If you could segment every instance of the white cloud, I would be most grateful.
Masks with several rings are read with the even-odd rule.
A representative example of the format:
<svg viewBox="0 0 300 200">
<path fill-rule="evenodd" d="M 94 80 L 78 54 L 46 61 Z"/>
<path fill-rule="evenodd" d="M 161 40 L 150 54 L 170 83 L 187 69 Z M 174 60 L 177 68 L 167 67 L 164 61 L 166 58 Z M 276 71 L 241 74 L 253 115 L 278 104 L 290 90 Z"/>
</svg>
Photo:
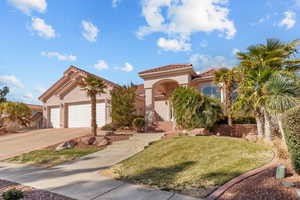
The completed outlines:
<svg viewBox="0 0 300 200">
<path fill-rule="evenodd" d="M 168 34 L 169 36 L 180 37 L 181 39 L 188 40 L 192 33 L 201 32 L 209 33 L 214 31 L 218 31 L 225 35 L 227 39 L 233 38 L 236 33 L 236 29 L 234 23 L 228 17 L 230 10 L 226 7 L 228 4 L 228 0 L 185 0 L 181 1 L 175 0 L 144 0 L 142 6 L 142 13 L 145 18 L 147 25 L 139 28 L 137 35 L 140 38 L 148 34 L 155 32 L 162 32 Z M 162 9 L 166 9 L 166 12 L 162 12 Z"/>
<path fill-rule="evenodd" d="M 47 4 L 46 0 L 9 0 L 7 1 L 18 9 L 25 13 L 25 14 L 30 15 L 30 14 L 33 10 L 37 11 L 41 13 L 45 12 L 47 8 Z"/>
<path fill-rule="evenodd" d="M 284 16 L 285 16 L 278 25 L 282 27 L 285 26 L 286 26 L 286 29 L 290 29 L 293 28 L 296 23 L 296 13 L 292 11 L 286 11 L 285 13 L 284 11 Z"/>
<path fill-rule="evenodd" d="M 55 57 L 59 60 L 62 61 L 76 61 L 77 59 L 77 57 L 72 55 L 63 55 L 57 52 L 41 52 L 42 57 L 43 56 L 47 56 L 48 58 Z"/>
<path fill-rule="evenodd" d="M 235 57 L 236 54 L 240 52 L 240 50 L 236 48 L 235 47 L 232 51 L 232 53 Z"/>
<path fill-rule="evenodd" d="M 13 75 L 1 75 L 0 78 L 0 83 L 10 86 L 20 88 L 25 88 L 24 84 Z"/>
<path fill-rule="evenodd" d="M 27 93 L 23 95 L 22 94 L 21 98 L 23 101 L 27 101 L 32 102 L 37 100 L 36 96 L 35 98 L 34 95 L 31 93 Z"/>
<path fill-rule="evenodd" d="M 40 18 L 34 18 L 33 16 L 32 20 L 32 24 L 31 26 L 34 31 L 41 37 L 48 38 L 54 38 L 56 37 L 56 33 L 52 26 L 47 24 L 46 24 L 44 20 Z"/>
<path fill-rule="evenodd" d="M 191 49 L 191 44 L 184 41 L 180 41 L 175 39 L 171 39 L 159 38 L 157 42 L 157 45 L 161 48 L 166 51 L 172 51 L 176 52 L 181 51 L 190 51 Z"/>
<path fill-rule="evenodd" d="M 112 0 L 112 7 L 114 7 L 114 8 L 118 6 L 121 2 L 123 0 Z"/>
<path fill-rule="evenodd" d="M 44 93 L 46 90 L 46 88 L 42 87 L 38 86 L 40 87 L 36 87 L 35 86 L 34 91 L 40 94 Z"/>
<path fill-rule="evenodd" d="M 92 42 L 96 42 L 99 30 L 98 29 L 95 25 L 90 22 L 82 20 L 84 21 L 81 22 L 82 26 L 82 27 L 84 31 L 82 33 L 84 38 L 89 41 Z"/>
<path fill-rule="evenodd" d="M 225 67 L 229 68 L 233 67 L 236 63 L 236 62 L 237 61 L 228 59 L 223 56 L 212 56 L 204 54 L 193 54 L 189 59 L 189 61 L 197 70 L 202 71 L 212 68 L 218 68 Z"/>
<path fill-rule="evenodd" d="M 124 66 L 120 68 L 120 70 L 126 72 L 130 72 L 134 69 L 133 65 L 129 64 L 131 63 L 126 62 Z"/>
<path fill-rule="evenodd" d="M 105 62 L 107 61 L 102 60 L 98 60 L 98 62 L 94 65 L 94 69 L 95 68 L 99 70 L 102 70 L 109 69 L 109 65 Z"/>
</svg>

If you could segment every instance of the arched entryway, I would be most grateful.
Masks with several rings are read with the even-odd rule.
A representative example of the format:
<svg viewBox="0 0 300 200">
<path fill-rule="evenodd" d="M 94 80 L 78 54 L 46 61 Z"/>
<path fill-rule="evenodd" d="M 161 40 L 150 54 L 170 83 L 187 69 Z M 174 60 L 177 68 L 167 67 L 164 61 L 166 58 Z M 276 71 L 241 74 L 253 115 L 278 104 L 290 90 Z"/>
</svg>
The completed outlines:
<svg viewBox="0 0 300 200">
<path fill-rule="evenodd" d="M 164 79 L 166 80 L 161 80 L 154 84 L 153 87 L 153 104 L 155 115 L 155 121 L 173 121 L 174 118 L 173 115 L 172 107 L 169 100 L 172 93 L 179 85 L 179 84 L 176 80 L 168 79 Z"/>
</svg>

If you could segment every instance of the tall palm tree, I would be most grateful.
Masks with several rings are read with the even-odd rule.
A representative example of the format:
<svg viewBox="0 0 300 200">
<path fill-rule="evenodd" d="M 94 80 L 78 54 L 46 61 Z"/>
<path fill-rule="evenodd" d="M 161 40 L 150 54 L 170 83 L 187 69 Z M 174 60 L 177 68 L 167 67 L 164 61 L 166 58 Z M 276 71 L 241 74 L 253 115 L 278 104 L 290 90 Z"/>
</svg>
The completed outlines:
<svg viewBox="0 0 300 200">
<path fill-rule="evenodd" d="M 277 120 L 284 144 L 285 144 L 285 136 L 284 131 L 282 125 L 282 114 L 288 110 L 295 107 L 299 105 L 300 89 L 300 85 L 299 80 L 294 74 L 288 73 L 274 73 L 264 87 L 264 103 L 268 112 L 274 114 L 277 118 Z"/>
<path fill-rule="evenodd" d="M 235 78 L 234 77 L 234 69 L 220 68 L 214 75 L 214 81 L 217 85 L 221 85 L 221 90 L 222 88 L 225 92 L 225 107 L 224 112 L 226 116 L 227 114 L 228 120 L 228 125 L 232 126 L 232 116 L 231 112 L 232 100 L 232 96 Z"/>
<path fill-rule="evenodd" d="M 97 132 L 96 113 L 96 96 L 99 95 L 104 94 L 107 87 L 104 83 L 104 81 L 94 76 L 88 76 L 84 78 L 83 78 L 80 83 L 81 88 L 85 91 L 88 97 L 90 97 L 91 103 L 91 133 L 93 136 L 97 136 Z"/>
<path fill-rule="evenodd" d="M 271 140 L 272 133 L 271 124 L 271 120 L 270 111 L 266 108 L 267 106 L 263 100 L 264 96 L 263 89 L 265 85 L 271 77 L 273 73 L 280 72 L 292 72 L 296 71 L 300 69 L 300 59 L 296 59 L 293 57 L 297 51 L 297 47 L 299 44 L 299 40 L 295 40 L 289 43 L 284 43 L 278 40 L 274 39 L 269 39 L 265 44 L 261 44 L 249 47 L 247 53 L 237 53 L 237 57 L 241 60 L 240 65 L 240 69 L 242 76 L 242 81 L 240 89 L 242 93 L 251 91 L 254 94 L 249 96 L 252 102 L 258 110 L 257 111 L 261 112 L 264 117 L 264 133 L 267 140 Z"/>
</svg>

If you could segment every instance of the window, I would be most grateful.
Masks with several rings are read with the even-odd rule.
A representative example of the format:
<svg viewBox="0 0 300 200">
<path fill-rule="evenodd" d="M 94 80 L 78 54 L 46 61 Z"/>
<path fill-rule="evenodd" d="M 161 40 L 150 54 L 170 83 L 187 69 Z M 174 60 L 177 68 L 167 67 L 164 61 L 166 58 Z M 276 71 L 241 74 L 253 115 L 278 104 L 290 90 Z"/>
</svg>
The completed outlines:
<svg viewBox="0 0 300 200">
<path fill-rule="evenodd" d="M 202 86 L 200 89 L 200 90 L 204 95 L 209 96 L 215 97 L 219 99 L 221 98 L 221 95 L 219 87 L 218 87 L 214 85 L 204 85 L 206 86 Z"/>
</svg>

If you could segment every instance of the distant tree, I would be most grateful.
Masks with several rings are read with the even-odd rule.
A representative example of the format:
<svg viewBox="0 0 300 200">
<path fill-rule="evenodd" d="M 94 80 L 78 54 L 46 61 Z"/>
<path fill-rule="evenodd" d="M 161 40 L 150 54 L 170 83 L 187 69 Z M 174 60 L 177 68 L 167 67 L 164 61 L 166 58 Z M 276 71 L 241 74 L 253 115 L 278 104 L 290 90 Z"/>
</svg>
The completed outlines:
<svg viewBox="0 0 300 200">
<path fill-rule="evenodd" d="M 32 114 L 30 109 L 27 105 L 23 103 L 11 102 L 2 102 L 4 103 L 0 103 L 0 110 L 1 116 L 0 118 L 6 122 L 17 122 L 22 125 L 26 127 L 28 127 L 30 120 L 31 114 Z"/>
<path fill-rule="evenodd" d="M 81 82 L 80 83 L 81 88 L 85 91 L 88 97 L 90 97 L 91 103 L 91 133 L 93 136 L 97 136 L 97 131 L 96 112 L 96 96 L 105 93 L 105 90 L 107 87 L 104 82 L 104 81 L 100 79 L 93 76 L 90 76 L 83 78 Z"/>
<path fill-rule="evenodd" d="M 5 86 L 5 88 L 4 86 L 1 90 L 0 88 L 0 103 L 5 102 L 7 101 L 6 97 L 9 92 L 9 88 Z"/>
<path fill-rule="evenodd" d="M 137 89 L 136 85 L 132 84 L 129 85 L 115 88 L 111 91 L 111 98 L 110 102 L 112 109 L 111 114 L 113 123 L 118 126 L 123 127 L 130 127 L 132 126 L 132 122 L 136 116 L 135 114 L 136 110 L 135 106 L 136 96 L 136 89 Z"/>
</svg>

